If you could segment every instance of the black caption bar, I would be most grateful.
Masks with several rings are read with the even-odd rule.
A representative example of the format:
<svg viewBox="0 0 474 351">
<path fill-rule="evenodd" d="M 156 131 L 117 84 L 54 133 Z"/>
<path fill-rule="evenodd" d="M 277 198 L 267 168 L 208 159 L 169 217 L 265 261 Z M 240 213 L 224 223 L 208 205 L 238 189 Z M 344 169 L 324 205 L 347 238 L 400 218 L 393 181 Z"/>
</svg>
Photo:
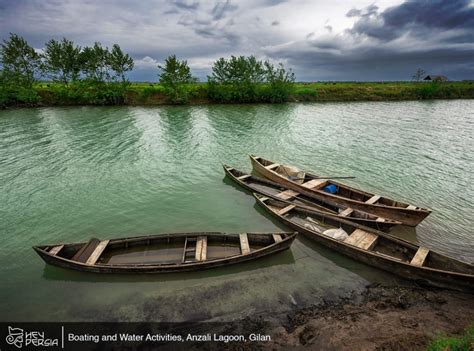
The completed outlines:
<svg viewBox="0 0 474 351">
<path fill-rule="evenodd" d="M 235 349 L 235 346 L 240 346 L 244 349 L 254 349 L 261 345 L 272 341 L 272 336 L 257 330 L 249 332 L 240 330 L 234 322 L 227 323 L 14 323 L 1 322 L 0 327 L 0 351 L 13 350 L 79 350 L 83 351 L 90 350 L 184 350 L 197 349 L 204 350 L 213 349 L 220 350 L 228 348 Z"/>
</svg>

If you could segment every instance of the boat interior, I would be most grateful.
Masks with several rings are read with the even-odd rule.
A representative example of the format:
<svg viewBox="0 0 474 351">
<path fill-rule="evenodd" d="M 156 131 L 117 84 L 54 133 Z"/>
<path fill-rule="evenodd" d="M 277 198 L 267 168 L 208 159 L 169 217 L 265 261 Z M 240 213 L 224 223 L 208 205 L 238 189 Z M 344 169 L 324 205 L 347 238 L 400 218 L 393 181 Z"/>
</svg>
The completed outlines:
<svg viewBox="0 0 474 351">
<path fill-rule="evenodd" d="M 315 207 L 320 210 L 328 212 L 335 215 L 340 214 L 345 217 L 354 219 L 358 218 L 362 219 L 381 220 L 378 216 L 364 212 L 351 209 L 343 209 L 323 202 L 292 190 L 288 190 L 280 185 L 271 181 L 258 177 L 253 176 L 232 168 L 226 168 L 235 178 L 244 183 L 253 190 L 264 194 L 268 194 L 282 199 L 283 200 L 289 201 L 298 206 L 310 206 Z M 395 221 L 384 218 L 382 221 L 398 223 Z"/>
<path fill-rule="evenodd" d="M 350 222 L 340 221 L 332 217 L 325 216 L 316 212 L 295 207 L 286 203 L 263 197 L 259 199 L 272 211 L 285 219 L 305 229 L 310 230 L 324 237 L 326 230 L 341 228 L 346 232 L 347 236 L 344 240 L 341 240 L 341 244 L 350 245 L 365 251 L 369 251 L 384 257 L 416 266 L 469 274 L 474 274 L 474 265 L 459 261 L 437 253 L 432 251 L 425 247 L 419 246 L 372 232 L 369 228 L 354 226 Z"/>
<path fill-rule="evenodd" d="M 90 239 L 87 243 L 41 247 L 51 255 L 91 265 L 95 264 L 110 265 L 122 265 L 153 264 L 157 265 L 191 263 L 221 259 L 244 254 L 248 254 L 280 241 L 287 237 L 288 233 L 260 234 L 250 234 L 244 233 L 236 234 L 208 233 L 196 234 L 190 234 L 162 235 L 150 237 L 142 237 L 101 241 L 95 238 Z"/>
<path fill-rule="evenodd" d="M 298 183 L 309 189 L 326 191 L 328 186 L 333 185 L 335 190 L 334 194 L 346 198 L 366 203 L 412 209 L 419 210 L 423 208 L 418 207 L 374 194 L 365 192 L 361 190 L 352 188 L 343 184 L 326 179 L 319 179 L 318 176 L 310 173 L 299 172 L 305 176 L 297 179 Z M 289 179 L 295 181 L 294 177 L 286 171 L 289 166 L 285 166 L 257 157 L 257 160 L 267 169 L 272 170 Z"/>
</svg>

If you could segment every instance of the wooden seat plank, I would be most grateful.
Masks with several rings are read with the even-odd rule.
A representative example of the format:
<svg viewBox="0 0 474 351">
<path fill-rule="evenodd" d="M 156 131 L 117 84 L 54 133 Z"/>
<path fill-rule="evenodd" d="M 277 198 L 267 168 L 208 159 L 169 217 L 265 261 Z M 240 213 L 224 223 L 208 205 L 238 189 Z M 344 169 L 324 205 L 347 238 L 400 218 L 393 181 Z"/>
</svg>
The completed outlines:
<svg viewBox="0 0 474 351">
<path fill-rule="evenodd" d="M 58 254 L 64 246 L 65 245 L 54 246 L 50 251 L 49 249 L 49 254 L 54 256 Z"/>
<path fill-rule="evenodd" d="M 250 248 L 247 233 L 243 233 L 239 234 L 239 235 L 241 251 L 242 255 L 245 255 L 250 254 Z"/>
<path fill-rule="evenodd" d="M 367 204 L 374 204 L 382 197 L 379 195 L 373 195 L 371 198 L 364 202 Z"/>
<path fill-rule="evenodd" d="M 291 204 L 287 206 L 282 209 L 281 208 L 278 212 L 278 214 L 282 216 L 283 215 L 287 213 L 296 207 L 296 206 Z"/>
<path fill-rule="evenodd" d="M 282 240 L 282 238 L 280 234 L 274 234 L 272 235 L 275 242 L 276 243 L 281 242 Z"/>
<path fill-rule="evenodd" d="M 340 213 L 339 214 L 340 216 L 347 217 L 351 215 L 354 210 L 351 208 L 347 208 Z"/>
<path fill-rule="evenodd" d="M 90 265 L 94 265 L 96 263 L 100 256 L 102 254 L 109 242 L 109 240 L 104 240 L 99 243 L 88 259 L 87 258 L 86 264 Z"/>
<path fill-rule="evenodd" d="M 205 261 L 207 257 L 207 236 L 198 236 L 197 239 L 195 257 L 196 261 Z"/>
<path fill-rule="evenodd" d="M 284 200 L 288 200 L 295 197 L 299 195 L 299 193 L 292 190 L 286 190 L 281 192 L 276 195 L 279 198 Z"/>
<path fill-rule="evenodd" d="M 237 177 L 238 180 L 243 180 L 252 176 L 248 174 L 246 175 L 245 175 Z"/>
<path fill-rule="evenodd" d="M 369 250 L 373 248 L 378 238 L 378 235 L 373 234 L 360 229 L 356 229 L 346 240 L 345 238 L 345 243 L 356 246 L 364 250 Z"/>
<path fill-rule="evenodd" d="M 279 164 L 275 163 L 274 164 L 267 166 L 265 166 L 266 169 L 271 170 L 272 170 L 280 166 Z"/>
<path fill-rule="evenodd" d="M 78 250 L 78 251 L 71 259 L 72 261 L 76 261 L 81 263 L 85 263 L 100 242 L 101 241 L 95 238 L 91 238 L 82 248 Z"/>
<path fill-rule="evenodd" d="M 415 255 L 412 259 L 410 263 L 410 264 L 421 267 L 424 263 L 429 252 L 429 249 L 424 247 L 422 247 L 420 246 L 417 251 Z"/>
<path fill-rule="evenodd" d="M 309 181 L 302 184 L 301 184 L 302 186 L 310 189 L 314 189 L 316 188 L 318 189 L 324 186 L 327 182 L 327 180 L 321 179 L 313 179 Z"/>
</svg>

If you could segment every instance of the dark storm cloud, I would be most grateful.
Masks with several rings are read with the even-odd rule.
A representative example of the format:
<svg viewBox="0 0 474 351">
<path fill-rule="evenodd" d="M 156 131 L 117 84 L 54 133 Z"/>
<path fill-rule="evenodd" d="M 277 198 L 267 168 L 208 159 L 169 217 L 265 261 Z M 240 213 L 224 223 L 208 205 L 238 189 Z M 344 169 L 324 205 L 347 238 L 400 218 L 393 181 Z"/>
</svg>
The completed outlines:
<svg viewBox="0 0 474 351">
<path fill-rule="evenodd" d="M 283 3 L 287 2 L 289 0 L 265 0 L 263 4 L 265 5 L 263 6 L 276 6 Z"/>
<path fill-rule="evenodd" d="M 179 0 L 175 0 L 171 2 L 174 6 L 180 9 L 189 10 L 196 10 L 199 6 L 199 1 L 193 1 Z"/>
<path fill-rule="evenodd" d="M 357 19 L 352 28 L 335 35 L 319 36 L 309 33 L 305 40 L 267 48 L 267 54 L 275 58 L 286 58 L 290 65 L 295 66 L 300 78 L 305 71 L 309 79 L 361 80 L 408 79 L 417 67 L 423 67 L 433 74 L 444 74 L 453 79 L 463 79 L 474 78 L 474 7 L 471 1 L 463 0 L 437 1 L 427 0 L 410 0 L 396 6 L 390 7 L 380 12 L 375 4 L 362 9 L 352 8 L 345 16 Z"/>
<path fill-rule="evenodd" d="M 226 20 L 226 17 L 231 13 L 238 9 L 238 6 L 233 4 L 230 0 L 225 1 L 220 1 L 215 4 L 209 14 L 201 14 L 201 16 L 189 15 L 182 16 L 177 23 L 182 26 L 187 27 L 193 30 L 195 34 L 196 34 L 203 38 L 221 40 L 230 45 L 236 45 L 239 40 L 239 36 L 230 30 L 233 24 L 233 19 Z"/>
<path fill-rule="evenodd" d="M 33 47 L 41 49 L 50 38 L 60 39 L 64 36 L 84 47 L 98 41 L 107 46 L 117 43 L 136 60 L 136 64 L 131 79 L 156 79 L 156 65 L 170 54 L 175 54 L 180 58 L 188 60 L 194 72 L 203 78 L 215 58 L 233 55 L 250 55 L 284 62 L 287 67 L 292 67 L 300 80 L 326 79 L 331 80 L 362 80 L 409 79 L 415 69 L 421 67 L 433 74 L 443 74 L 452 79 L 474 78 L 474 6 L 472 1 L 464 0 L 373 0 L 362 0 L 365 6 L 352 6 L 347 2 L 295 0 L 291 2 L 284 0 L 220 0 L 214 1 L 180 0 L 167 1 L 161 0 L 134 1 L 130 0 L 20 0 L 14 1 L 0 0 L 0 38 L 5 39 L 10 31 L 24 36 Z"/>
<path fill-rule="evenodd" d="M 379 14 L 376 6 L 372 6 L 363 11 L 357 9 L 353 9 L 346 15 L 349 17 L 360 17 L 351 30 L 353 33 L 362 34 L 381 39 L 392 40 L 403 35 L 409 31 L 413 35 L 425 36 L 435 30 L 445 30 L 460 29 L 467 33 L 473 34 L 474 24 L 474 7 L 470 0 L 420 0 L 416 1 L 407 1 L 399 6 L 391 7 Z"/>
<path fill-rule="evenodd" d="M 223 18 L 226 14 L 228 12 L 232 12 L 238 9 L 237 5 L 232 4 L 230 0 L 228 0 L 224 2 L 218 2 L 215 6 L 212 11 L 212 15 L 214 20 L 219 20 Z"/>
</svg>

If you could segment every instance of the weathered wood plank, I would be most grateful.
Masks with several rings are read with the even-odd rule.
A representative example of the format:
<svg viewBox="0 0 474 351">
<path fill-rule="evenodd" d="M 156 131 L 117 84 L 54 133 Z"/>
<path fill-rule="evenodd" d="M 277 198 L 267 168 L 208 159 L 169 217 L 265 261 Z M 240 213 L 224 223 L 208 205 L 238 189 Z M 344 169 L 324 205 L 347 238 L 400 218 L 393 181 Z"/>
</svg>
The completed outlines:
<svg viewBox="0 0 474 351">
<path fill-rule="evenodd" d="M 65 245 L 54 246 L 50 251 L 49 249 L 49 254 L 54 256 L 57 255 L 64 246 Z"/>
<path fill-rule="evenodd" d="M 249 174 L 237 177 L 238 180 L 243 180 L 247 178 L 251 177 L 251 175 L 247 175 Z"/>
<path fill-rule="evenodd" d="M 320 188 L 326 184 L 327 182 L 327 180 L 321 179 L 313 179 L 309 181 L 302 184 L 300 184 L 304 187 L 311 189 Z"/>
<path fill-rule="evenodd" d="M 195 257 L 196 261 L 205 261 L 207 257 L 207 237 L 205 236 L 198 236 L 197 239 L 196 246 L 196 250 Z"/>
<path fill-rule="evenodd" d="M 378 237 L 377 235 L 364 231 L 360 229 L 356 229 L 344 242 L 358 247 L 364 250 L 369 250 L 373 248 L 375 244 Z"/>
<path fill-rule="evenodd" d="M 375 251 L 373 252 L 378 253 L 376 254 L 380 255 L 387 258 L 396 260 L 401 262 L 404 261 L 400 258 L 388 255 L 381 252 Z"/>
<path fill-rule="evenodd" d="M 99 243 L 89 258 L 87 259 L 86 264 L 90 265 L 94 265 L 96 263 L 100 256 L 102 254 L 109 242 L 109 240 L 104 240 Z"/>
<path fill-rule="evenodd" d="M 76 261 L 84 264 L 101 241 L 95 238 L 91 238 L 88 243 L 87 243 L 72 257 L 71 261 Z"/>
<path fill-rule="evenodd" d="M 279 198 L 284 200 L 288 200 L 295 197 L 299 195 L 299 193 L 292 190 L 288 190 L 281 192 L 276 195 Z"/>
<path fill-rule="evenodd" d="M 289 205 L 278 211 L 278 214 L 282 216 L 283 215 L 287 213 L 296 207 L 297 206 L 290 204 L 292 205 Z"/>
<path fill-rule="evenodd" d="M 266 169 L 271 170 L 272 170 L 280 166 L 279 164 L 275 163 L 274 164 L 267 166 L 265 166 Z"/>
<path fill-rule="evenodd" d="M 370 204 L 374 204 L 382 197 L 379 195 L 375 195 L 373 196 L 369 199 L 366 201 L 365 202 L 365 203 Z"/>
<path fill-rule="evenodd" d="M 429 252 L 429 249 L 424 247 L 419 247 L 415 255 L 411 261 L 410 264 L 417 266 L 423 266 L 424 263 Z"/>
<path fill-rule="evenodd" d="M 239 233 L 241 251 L 242 255 L 245 255 L 250 254 L 250 250 L 247 233 L 241 233 L 240 235 Z"/>
<path fill-rule="evenodd" d="M 276 244 L 277 243 L 282 241 L 282 238 L 280 234 L 273 234 L 273 238 Z"/>
<path fill-rule="evenodd" d="M 347 208 L 340 213 L 339 214 L 340 216 L 347 217 L 351 215 L 354 210 L 351 208 Z"/>
</svg>

